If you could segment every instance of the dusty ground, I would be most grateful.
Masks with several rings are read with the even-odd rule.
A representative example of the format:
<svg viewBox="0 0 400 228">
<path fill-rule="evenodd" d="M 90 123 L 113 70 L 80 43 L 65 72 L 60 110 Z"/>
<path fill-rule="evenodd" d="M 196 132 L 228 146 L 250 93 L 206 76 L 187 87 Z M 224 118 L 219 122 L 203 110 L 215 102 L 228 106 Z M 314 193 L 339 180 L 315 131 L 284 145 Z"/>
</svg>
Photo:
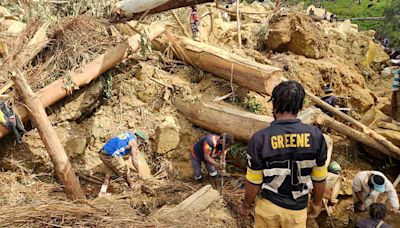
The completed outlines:
<svg viewBox="0 0 400 228">
<path fill-rule="evenodd" d="M 173 60 L 162 53 L 156 51 L 146 56 L 133 55 L 126 61 L 97 80 L 48 110 L 49 117 L 76 170 L 89 201 L 85 213 L 78 215 L 68 214 L 65 222 L 61 223 L 58 216 L 48 219 L 42 217 L 31 224 L 49 226 L 53 224 L 70 225 L 80 219 L 82 225 L 97 224 L 83 216 L 95 214 L 89 207 L 95 207 L 103 217 L 95 217 L 96 222 L 115 220 L 116 224 L 136 221 L 139 227 L 145 225 L 189 227 L 193 225 L 219 227 L 234 227 L 240 225 L 235 205 L 242 195 L 243 170 L 231 167 L 237 174 L 228 183 L 229 194 L 222 200 L 213 204 L 208 210 L 191 222 L 163 214 L 159 211 L 177 204 L 204 185 L 193 182 L 189 154 L 190 146 L 200 137 L 208 132 L 191 124 L 183 115 L 176 111 L 172 101 L 175 96 L 189 100 L 210 101 L 231 92 L 231 84 L 226 81 Z M 314 93 L 321 94 L 323 85 L 333 82 L 335 94 L 348 98 L 348 107 L 352 108 L 351 114 L 359 120 L 374 107 L 385 112 L 389 101 L 386 89 L 390 79 L 379 77 L 387 58 L 378 44 L 376 54 L 369 66 L 363 66 L 374 32 L 360 32 L 348 22 L 333 24 L 312 21 L 307 15 L 299 13 L 282 15 L 271 18 L 254 15 L 243 17 L 243 49 L 237 49 L 236 22 L 225 22 L 218 10 L 212 9 L 215 30 L 210 34 L 210 21 L 208 16 L 202 19 L 202 41 L 206 42 L 262 63 L 274 65 L 285 70 L 286 77 L 297 80 Z M 67 200 L 54 176 L 51 162 L 36 130 L 32 130 L 25 136 L 23 145 L 13 145 L 13 140 L 9 137 L 1 140 L 0 208 L 11 211 L 17 205 L 20 210 L 14 217 L 23 218 L 22 210 L 36 205 L 54 205 Z M 143 189 L 142 193 L 129 191 L 121 178 L 114 180 L 110 188 L 113 197 L 105 199 L 95 199 L 105 170 L 96 153 L 107 140 L 119 132 L 141 128 L 150 136 L 150 147 L 144 151 L 155 177 L 144 184 L 154 191 Z M 103 23 L 98 26 L 71 27 L 63 33 L 52 32 L 60 37 L 34 61 L 40 66 L 53 63 L 52 53 L 56 52 L 57 62 L 63 62 L 64 67 L 33 69 L 30 80 L 33 87 L 37 89 L 57 78 L 66 76 L 65 71 L 81 61 L 88 62 L 109 46 L 123 38 L 123 31 L 119 29 L 121 37 L 109 34 L 109 25 Z M 386 158 L 382 161 L 368 155 L 363 147 L 336 134 L 333 158 L 342 165 L 344 178 L 351 180 L 357 171 L 375 169 L 383 171 L 393 179 L 397 174 L 396 163 L 390 164 Z M 179 132 L 179 145 L 165 154 L 155 153 L 156 127 L 169 116 L 173 118 Z M 235 91 L 239 91 L 236 97 L 225 99 L 229 104 L 244 110 L 249 110 L 249 99 L 261 107 L 254 111 L 266 115 L 273 114 L 267 96 L 258 94 L 234 85 Z M 90 41 L 96 44 L 99 40 L 82 39 L 81 48 L 90 50 L 90 55 L 86 56 L 79 52 L 76 59 L 68 59 L 68 55 L 61 55 L 64 49 L 69 50 L 73 46 L 67 32 L 74 32 L 76 37 L 82 37 L 88 32 L 100 35 L 106 46 L 89 46 Z M 333 219 L 336 227 L 347 227 L 354 221 L 350 196 L 341 196 L 339 204 L 333 207 Z M 177 10 L 178 15 L 190 32 L 187 21 L 188 9 Z M 329 221 L 323 214 L 317 223 L 322 227 L 329 227 Z M 152 18 L 174 21 L 166 13 Z M 199 11 L 201 15 L 209 11 L 203 5 Z M 247 9 L 267 10 L 265 5 Z M 128 212 L 133 214 L 133 218 L 122 214 Z M 58 26 L 67 26 L 70 19 Z M 179 28 L 173 28 L 174 33 L 180 33 Z M 9 219 L 8 214 L 3 214 L 4 219 Z M 172 90 L 164 86 L 173 86 Z M 388 131 L 377 125 L 382 131 Z M 191 215 L 180 215 L 187 218 Z M 36 78 L 37 74 L 44 78 Z"/>
</svg>

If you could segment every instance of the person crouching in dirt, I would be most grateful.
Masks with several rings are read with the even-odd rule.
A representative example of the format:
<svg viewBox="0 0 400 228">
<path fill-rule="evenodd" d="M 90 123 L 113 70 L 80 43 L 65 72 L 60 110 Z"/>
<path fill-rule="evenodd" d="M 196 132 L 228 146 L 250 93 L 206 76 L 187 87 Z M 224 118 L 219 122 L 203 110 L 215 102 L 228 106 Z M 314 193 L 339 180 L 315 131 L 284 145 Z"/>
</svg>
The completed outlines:
<svg viewBox="0 0 400 228">
<path fill-rule="evenodd" d="M 125 161 L 124 157 L 131 155 L 131 160 L 133 165 L 136 169 L 138 173 L 139 178 L 142 178 L 141 171 L 139 168 L 137 156 L 139 152 L 139 146 L 145 144 L 147 140 L 146 134 L 138 130 L 133 133 L 129 132 L 125 132 L 120 134 L 116 137 L 109 140 L 98 153 L 100 158 L 107 168 L 107 172 L 99 194 L 99 196 L 103 196 L 107 195 L 107 189 L 113 172 L 118 175 L 123 176 L 127 183 L 129 187 L 133 190 L 140 188 L 140 185 L 133 183 L 133 182 L 129 173 L 129 169 Z"/>
<path fill-rule="evenodd" d="M 13 132 L 17 144 L 21 144 L 22 142 L 22 138 L 26 131 L 18 115 L 13 112 L 3 101 L 0 101 L 0 123 L 7 127 L 8 128 Z"/>
<path fill-rule="evenodd" d="M 358 228 L 370 228 L 368 227 L 375 228 L 391 228 L 391 226 L 384 222 L 384 220 L 387 214 L 387 208 L 385 204 L 377 203 L 372 203 L 370 207 L 369 212 L 370 218 L 360 219 L 362 218 L 357 219 L 355 227 Z"/>
<path fill-rule="evenodd" d="M 214 158 L 223 154 L 234 142 L 234 138 L 232 134 L 224 133 L 219 136 L 211 134 L 203 137 L 193 145 L 191 153 L 191 161 L 194 173 L 195 180 L 200 181 L 204 178 L 201 171 L 201 163 L 204 162 L 206 166 L 208 172 L 211 178 L 212 185 L 216 188 L 217 186 L 217 180 L 218 170 L 220 170 L 223 176 L 226 173 L 223 166 L 215 161 Z M 224 141 L 225 143 L 225 149 L 224 146 Z"/>
<path fill-rule="evenodd" d="M 191 6 L 192 10 L 192 11 L 190 15 L 190 22 L 192 33 L 193 40 L 198 41 L 200 41 L 200 17 L 198 16 L 197 7 L 198 6 L 195 5 Z"/>
<path fill-rule="evenodd" d="M 376 171 L 362 171 L 357 173 L 353 181 L 352 187 L 353 191 L 353 195 L 354 207 L 355 212 L 365 211 L 369 209 L 371 205 L 377 201 L 380 193 L 386 192 L 392 207 L 391 211 L 395 213 L 399 213 L 399 201 L 397 193 L 391 182 L 387 179 L 385 175 L 380 172 Z"/>
<path fill-rule="evenodd" d="M 304 124 L 296 117 L 304 105 L 305 91 L 301 84 L 295 81 L 287 81 L 279 84 L 273 90 L 271 99 L 273 106 L 274 120 L 270 126 L 257 132 L 251 138 L 247 149 L 248 166 L 246 176 L 245 194 L 241 214 L 247 220 L 249 210 L 253 208 L 254 203 L 255 220 L 254 227 L 306 228 L 307 209 L 310 190 L 313 189 L 313 198 L 310 205 L 310 217 L 315 218 L 320 214 L 322 207 L 322 197 L 325 190 L 325 182 L 327 175 L 327 167 L 326 163 L 328 154 L 327 144 L 321 130 L 311 125 Z"/>
</svg>

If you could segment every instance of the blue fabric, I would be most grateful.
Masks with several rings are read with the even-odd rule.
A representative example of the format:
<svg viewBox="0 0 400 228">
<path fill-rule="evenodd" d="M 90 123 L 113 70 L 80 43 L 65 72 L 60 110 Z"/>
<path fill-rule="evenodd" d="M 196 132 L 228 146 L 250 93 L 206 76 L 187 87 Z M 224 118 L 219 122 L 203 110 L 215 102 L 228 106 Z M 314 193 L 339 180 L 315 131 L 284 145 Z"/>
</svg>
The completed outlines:
<svg viewBox="0 0 400 228">
<path fill-rule="evenodd" d="M 133 134 L 129 132 L 119 134 L 117 137 L 111 139 L 104 145 L 103 149 L 106 153 L 107 155 L 112 156 L 123 156 L 129 154 L 131 150 L 129 144 L 130 140 L 137 140 L 137 137 Z"/>
</svg>

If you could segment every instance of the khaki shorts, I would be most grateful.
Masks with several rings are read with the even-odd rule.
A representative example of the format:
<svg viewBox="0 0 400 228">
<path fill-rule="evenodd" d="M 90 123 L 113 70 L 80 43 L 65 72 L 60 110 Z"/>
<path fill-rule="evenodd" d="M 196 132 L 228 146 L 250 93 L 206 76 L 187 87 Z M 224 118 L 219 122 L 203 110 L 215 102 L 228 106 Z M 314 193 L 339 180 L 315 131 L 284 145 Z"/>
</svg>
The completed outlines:
<svg viewBox="0 0 400 228">
<path fill-rule="evenodd" d="M 118 157 L 120 156 L 112 157 L 114 156 L 109 156 L 105 154 L 100 151 L 99 154 L 100 158 L 103 162 L 107 168 L 108 170 L 112 171 L 118 175 L 121 176 L 123 176 L 129 173 L 129 169 L 124 158 L 125 157 Z"/>
<path fill-rule="evenodd" d="M 255 220 L 254 227 L 257 228 L 306 228 L 307 218 L 307 208 L 300 210 L 291 210 L 280 207 L 271 202 L 270 201 L 260 197 L 257 197 L 255 208 Z"/>
</svg>

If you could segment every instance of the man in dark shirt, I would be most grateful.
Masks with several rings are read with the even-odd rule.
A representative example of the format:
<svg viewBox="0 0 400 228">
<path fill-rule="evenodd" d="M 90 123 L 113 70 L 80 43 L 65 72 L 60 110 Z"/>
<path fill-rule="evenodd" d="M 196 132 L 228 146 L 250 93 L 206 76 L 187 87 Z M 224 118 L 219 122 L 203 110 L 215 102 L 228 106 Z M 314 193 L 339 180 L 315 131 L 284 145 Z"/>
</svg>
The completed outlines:
<svg viewBox="0 0 400 228">
<path fill-rule="evenodd" d="M 308 194 L 313 188 L 313 200 L 311 204 L 311 217 L 318 217 L 322 207 L 322 198 L 325 187 L 325 181 L 327 173 L 327 145 L 321 131 L 313 126 L 304 124 L 297 118 L 297 113 L 302 109 L 305 95 L 303 87 L 297 81 L 285 81 L 274 88 L 272 95 L 273 108 L 275 121 L 268 127 L 257 132 L 253 135 L 248 145 L 248 165 L 246 177 L 246 189 L 242 212 L 245 217 L 255 200 L 255 222 L 254 227 L 286 227 L 291 228 L 306 227 Z"/>
<path fill-rule="evenodd" d="M 379 203 L 373 203 L 375 204 L 371 204 L 369 213 L 370 217 L 371 218 L 361 219 L 360 218 L 356 220 L 356 228 L 391 228 L 391 226 L 387 224 L 383 221 L 385 218 L 387 213 L 387 209 L 386 205 Z"/>
<path fill-rule="evenodd" d="M 222 165 L 215 161 L 215 158 L 226 152 L 221 150 L 223 150 L 223 145 L 225 142 L 225 150 L 227 150 L 229 146 L 233 145 L 234 141 L 233 135 L 226 133 L 219 135 L 215 135 L 211 134 L 203 137 L 193 145 L 191 153 L 191 159 L 194 175 L 195 180 L 202 180 L 203 176 L 201 170 L 201 163 L 204 162 L 213 183 L 214 187 L 216 187 L 216 178 L 219 170 L 225 173 L 224 169 Z"/>
<path fill-rule="evenodd" d="M 328 104 L 336 108 L 337 98 L 333 93 L 333 89 L 331 85 L 329 84 L 324 87 L 324 96 L 321 97 L 322 100 Z M 323 112 L 327 114 L 327 115 L 331 117 L 334 115 L 328 111 L 321 108 Z"/>
</svg>

